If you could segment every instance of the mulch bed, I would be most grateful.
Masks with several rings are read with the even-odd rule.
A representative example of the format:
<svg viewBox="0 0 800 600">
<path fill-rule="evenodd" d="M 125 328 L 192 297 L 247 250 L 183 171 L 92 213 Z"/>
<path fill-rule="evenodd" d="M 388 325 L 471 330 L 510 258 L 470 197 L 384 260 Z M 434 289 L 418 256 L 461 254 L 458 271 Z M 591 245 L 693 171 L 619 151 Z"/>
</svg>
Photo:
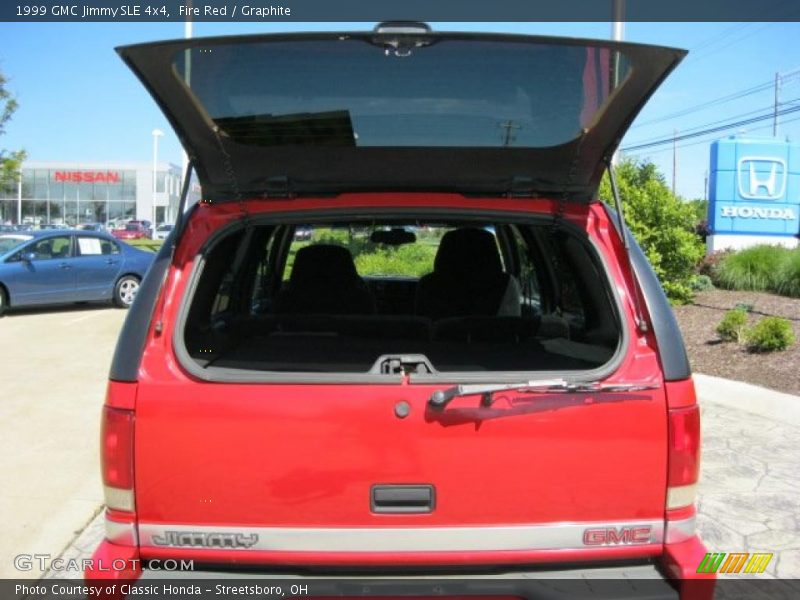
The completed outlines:
<svg viewBox="0 0 800 600">
<path fill-rule="evenodd" d="M 796 343 L 785 351 L 769 353 L 753 353 L 734 342 L 721 342 L 715 329 L 725 312 L 735 307 L 739 303 L 748 303 L 754 305 L 749 317 L 751 325 L 764 316 L 777 316 L 789 319 L 792 323 L 796 338 L 800 341 L 800 299 L 784 297 L 766 293 L 713 290 L 696 294 L 693 304 L 674 308 L 686 345 L 693 371 L 759 385 L 784 392 L 800 395 L 800 343 Z"/>
</svg>

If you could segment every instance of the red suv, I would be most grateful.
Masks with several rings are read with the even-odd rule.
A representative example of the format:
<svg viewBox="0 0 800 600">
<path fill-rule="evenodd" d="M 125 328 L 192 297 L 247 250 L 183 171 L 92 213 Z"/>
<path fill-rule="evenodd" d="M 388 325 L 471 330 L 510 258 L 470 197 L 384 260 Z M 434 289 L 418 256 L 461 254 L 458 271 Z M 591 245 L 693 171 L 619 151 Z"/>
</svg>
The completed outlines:
<svg viewBox="0 0 800 600">
<path fill-rule="evenodd" d="M 118 51 L 155 97 L 185 144 L 203 187 L 203 200 L 184 214 L 158 255 L 128 316 L 114 357 L 103 415 L 102 459 L 108 534 L 94 558 L 133 561 L 118 577 L 159 577 L 148 565 L 167 559 L 193 559 L 195 568 L 221 572 L 395 573 L 577 578 L 616 577 L 627 597 L 710 598 L 714 582 L 694 580 L 705 550 L 695 531 L 695 493 L 699 464 L 699 413 L 686 353 L 669 304 L 642 252 L 623 225 L 622 215 L 597 199 L 599 182 L 622 135 L 645 101 L 685 54 L 681 50 L 599 41 L 435 32 L 420 24 L 382 25 L 371 32 L 323 33 L 184 40 L 124 47 Z M 653 579 L 649 588 L 629 584 L 637 578 Z M 501 593 L 483 580 L 482 594 Z M 312 228 L 311 241 L 296 233 Z M 525 585 L 510 595 L 526 597 Z"/>
</svg>

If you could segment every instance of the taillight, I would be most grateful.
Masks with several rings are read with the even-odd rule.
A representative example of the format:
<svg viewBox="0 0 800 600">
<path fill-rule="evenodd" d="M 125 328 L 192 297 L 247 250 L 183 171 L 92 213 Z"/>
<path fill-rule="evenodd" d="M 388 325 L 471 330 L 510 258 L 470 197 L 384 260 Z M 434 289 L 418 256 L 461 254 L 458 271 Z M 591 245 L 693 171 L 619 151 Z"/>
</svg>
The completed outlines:
<svg viewBox="0 0 800 600">
<path fill-rule="evenodd" d="M 692 505 L 695 501 L 700 459 L 700 419 L 699 408 L 696 404 L 688 407 L 669 409 L 669 445 L 668 470 L 667 509 L 674 509 Z"/>
<path fill-rule="evenodd" d="M 134 412 L 130 410 L 104 406 L 101 433 L 101 455 L 102 471 L 106 506 L 110 509 L 125 511 L 134 511 L 134 482 L 133 459 L 134 429 Z"/>
</svg>

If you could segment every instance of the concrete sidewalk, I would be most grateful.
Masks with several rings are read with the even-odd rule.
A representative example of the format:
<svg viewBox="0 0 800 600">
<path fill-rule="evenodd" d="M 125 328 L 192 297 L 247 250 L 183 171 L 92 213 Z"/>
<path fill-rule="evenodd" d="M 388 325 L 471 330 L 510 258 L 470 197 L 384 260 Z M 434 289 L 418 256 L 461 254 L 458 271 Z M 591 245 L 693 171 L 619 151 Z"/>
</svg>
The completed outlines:
<svg viewBox="0 0 800 600">
<path fill-rule="evenodd" d="M 22 572 L 15 568 L 14 557 L 20 554 L 45 554 L 55 557 L 64 551 L 97 512 L 103 501 L 98 457 L 100 413 L 107 383 L 108 369 L 119 329 L 126 311 L 100 306 L 10 312 L 0 322 L 5 351 L 0 367 L 2 399 L 0 407 L 0 476 L 0 508 L 4 535 L 0 545 L 0 578 L 38 578 L 43 573 L 37 568 Z"/>
<path fill-rule="evenodd" d="M 703 402 L 710 402 L 745 412 L 771 419 L 776 419 L 783 423 L 796 427 L 800 427 L 800 397 L 751 384 L 702 374 L 693 374 L 698 398 Z"/>
<path fill-rule="evenodd" d="M 750 384 L 697 374 L 695 379 L 702 416 L 702 448 L 698 527 L 701 536 L 710 552 L 767 552 L 776 554 L 766 571 L 769 576 L 784 578 L 800 578 L 800 515 L 798 509 L 800 494 L 800 397 L 773 391 Z"/>
</svg>

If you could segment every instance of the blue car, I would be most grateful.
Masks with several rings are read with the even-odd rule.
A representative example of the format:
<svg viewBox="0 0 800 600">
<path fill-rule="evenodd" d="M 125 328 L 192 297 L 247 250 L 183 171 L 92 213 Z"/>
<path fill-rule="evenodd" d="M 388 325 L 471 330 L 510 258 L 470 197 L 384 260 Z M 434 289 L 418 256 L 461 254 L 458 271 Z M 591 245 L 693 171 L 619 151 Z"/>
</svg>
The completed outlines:
<svg viewBox="0 0 800 600">
<path fill-rule="evenodd" d="M 0 233 L 0 314 L 9 307 L 62 304 L 78 302 L 111 300 L 119 307 L 127 308 L 132 304 L 144 276 L 154 259 L 155 254 L 136 249 L 102 232 L 62 230 Z"/>
</svg>

